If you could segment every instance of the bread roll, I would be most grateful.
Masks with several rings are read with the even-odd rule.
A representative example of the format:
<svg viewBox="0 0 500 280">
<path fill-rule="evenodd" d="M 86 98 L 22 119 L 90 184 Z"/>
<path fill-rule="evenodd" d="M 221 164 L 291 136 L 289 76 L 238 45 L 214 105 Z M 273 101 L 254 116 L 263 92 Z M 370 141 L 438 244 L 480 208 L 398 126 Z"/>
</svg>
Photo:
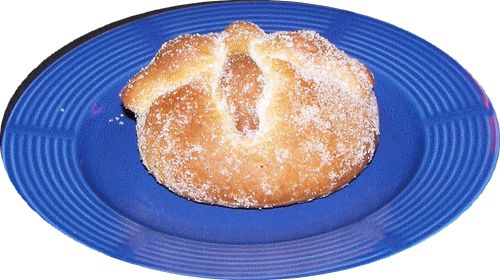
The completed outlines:
<svg viewBox="0 0 500 280">
<path fill-rule="evenodd" d="M 138 146 L 143 164 L 158 182 L 180 196 L 202 203 L 241 208 L 266 208 L 304 202 L 329 195 L 345 186 L 361 172 L 373 158 L 378 141 L 379 123 L 377 102 L 373 91 L 374 79 L 368 68 L 313 31 L 301 31 L 266 33 L 255 24 L 248 22 L 235 22 L 219 33 L 182 35 L 165 43 L 148 66 L 134 76 L 121 93 L 122 104 L 136 114 Z"/>
</svg>

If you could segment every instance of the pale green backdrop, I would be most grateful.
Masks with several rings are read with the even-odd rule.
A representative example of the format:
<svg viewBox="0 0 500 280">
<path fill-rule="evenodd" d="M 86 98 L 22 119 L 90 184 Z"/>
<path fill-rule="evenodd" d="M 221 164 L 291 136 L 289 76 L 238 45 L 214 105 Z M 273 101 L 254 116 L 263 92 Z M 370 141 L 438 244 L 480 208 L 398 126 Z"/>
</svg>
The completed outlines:
<svg viewBox="0 0 500 280">
<path fill-rule="evenodd" d="M 157 9 L 193 2 L 184 0 L 174 1 L 123 1 L 113 0 L 51 1 L 9 1 L 1 4 L 0 29 L 0 62 L 0 111 L 2 115 L 11 96 L 27 75 L 47 57 L 76 38 L 107 24 L 131 16 Z M 155 271 L 116 260 L 78 243 L 49 225 L 24 202 L 8 179 L 2 163 L 0 169 L 0 279 L 182 279 L 186 280 L 194 278 Z M 311 280 L 342 279 L 500 279 L 498 254 L 500 250 L 499 231 L 500 198 L 498 186 L 500 182 L 500 171 L 497 170 L 483 193 L 475 203 L 452 224 L 420 244 L 388 258 L 353 269 L 306 278 Z M 317 0 L 303 2 L 339 8 L 376 18 L 400 27 L 432 43 L 447 53 L 468 70 L 485 90 L 496 109 L 500 110 L 498 37 L 498 5 L 493 1 L 443 1 L 431 0 L 409 1 L 369 1 L 353 0 L 333 1 Z"/>
</svg>

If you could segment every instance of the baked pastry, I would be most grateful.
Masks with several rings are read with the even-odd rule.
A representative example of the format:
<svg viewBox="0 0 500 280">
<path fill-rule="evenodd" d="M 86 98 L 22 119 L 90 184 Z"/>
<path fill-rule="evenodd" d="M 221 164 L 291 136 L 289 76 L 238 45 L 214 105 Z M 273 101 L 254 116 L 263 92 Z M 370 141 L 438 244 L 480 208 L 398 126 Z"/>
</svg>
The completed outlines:
<svg viewBox="0 0 500 280">
<path fill-rule="evenodd" d="M 157 181 L 178 195 L 198 202 L 238 208 L 266 208 L 304 202 L 329 195 L 345 186 L 359 174 L 373 158 L 378 141 L 379 123 L 377 102 L 373 90 L 374 78 L 366 66 L 337 48 L 314 31 L 301 31 L 266 33 L 255 24 L 248 22 L 235 22 L 219 33 L 182 35 L 165 43 L 148 66 L 135 75 L 121 92 L 122 104 L 136 114 L 138 145 L 142 162 Z"/>
</svg>

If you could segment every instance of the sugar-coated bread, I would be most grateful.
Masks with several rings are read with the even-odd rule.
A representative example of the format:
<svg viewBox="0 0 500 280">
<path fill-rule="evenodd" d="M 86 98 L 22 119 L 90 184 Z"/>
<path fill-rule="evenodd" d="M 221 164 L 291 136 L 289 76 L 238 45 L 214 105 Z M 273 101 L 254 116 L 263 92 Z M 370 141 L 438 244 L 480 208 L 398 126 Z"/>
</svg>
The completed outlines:
<svg viewBox="0 0 500 280">
<path fill-rule="evenodd" d="M 157 181 L 179 195 L 198 202 L 238 208 L 266 208 L 304 202 L 329 195 L 345 186 L 361 172 L 373 158 L 378 141 L 379 123 L 377 102 L 373 90 L 374 81 L 371 73 L 365 65 L 352 58 L 314 31 L 279 32 L 267 34 L 256 25 L 248 22 L 235 22 L 220 33 L 184 35 L 166 42 L 148 66 L 135 75 L 121 93 L 123 105 L 136 114 L 138 145 L 142 162 Z"/>
</svg>

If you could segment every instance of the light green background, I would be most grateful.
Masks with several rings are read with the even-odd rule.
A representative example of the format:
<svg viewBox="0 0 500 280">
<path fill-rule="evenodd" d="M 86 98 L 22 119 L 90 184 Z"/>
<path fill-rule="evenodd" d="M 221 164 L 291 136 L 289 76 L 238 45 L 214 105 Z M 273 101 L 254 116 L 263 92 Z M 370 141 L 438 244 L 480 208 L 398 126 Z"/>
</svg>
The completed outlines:
<svg viewBox="0 0 500 280">
<path fill-rule="evenodd" d="M 195 279 L 190 277 L 156 271 L 119 261 L 78 243 L 51 226 L 28 207 L 11 184 L 1 162 L 0 178 L 0 279 Z M 50 55 L 73 40 L 106 24 L 134 15 L 157 9 L 188 3 L 192 1 L 114 1 L 52 1 L 9 1 L 1 5 L 0 28 L 1 85 L 0 90 L 0 112 L 4 112 L 10 97 L 28 74 Z M 449 226 L 416 246 L 388 258 L 353 269 L 306 278 L 312 280 L 339 279 L 500 279 L 499 268 L 499 196 L 500 171 L 497 170 L 483 193 L 470 208 Z M 360 1 L 354 0 L 332 1 L 317 0 L 304 2 L 324 5 L 351 11 L 385 21 L 408 31 L 426 40 L 446 52 L 470 72 L 487 93 L 496 109 L 500 111 L 498 36 L 498 5 L 491 1 L 440 1 L 434 0 L 406 1 Z"/>
</svg>

